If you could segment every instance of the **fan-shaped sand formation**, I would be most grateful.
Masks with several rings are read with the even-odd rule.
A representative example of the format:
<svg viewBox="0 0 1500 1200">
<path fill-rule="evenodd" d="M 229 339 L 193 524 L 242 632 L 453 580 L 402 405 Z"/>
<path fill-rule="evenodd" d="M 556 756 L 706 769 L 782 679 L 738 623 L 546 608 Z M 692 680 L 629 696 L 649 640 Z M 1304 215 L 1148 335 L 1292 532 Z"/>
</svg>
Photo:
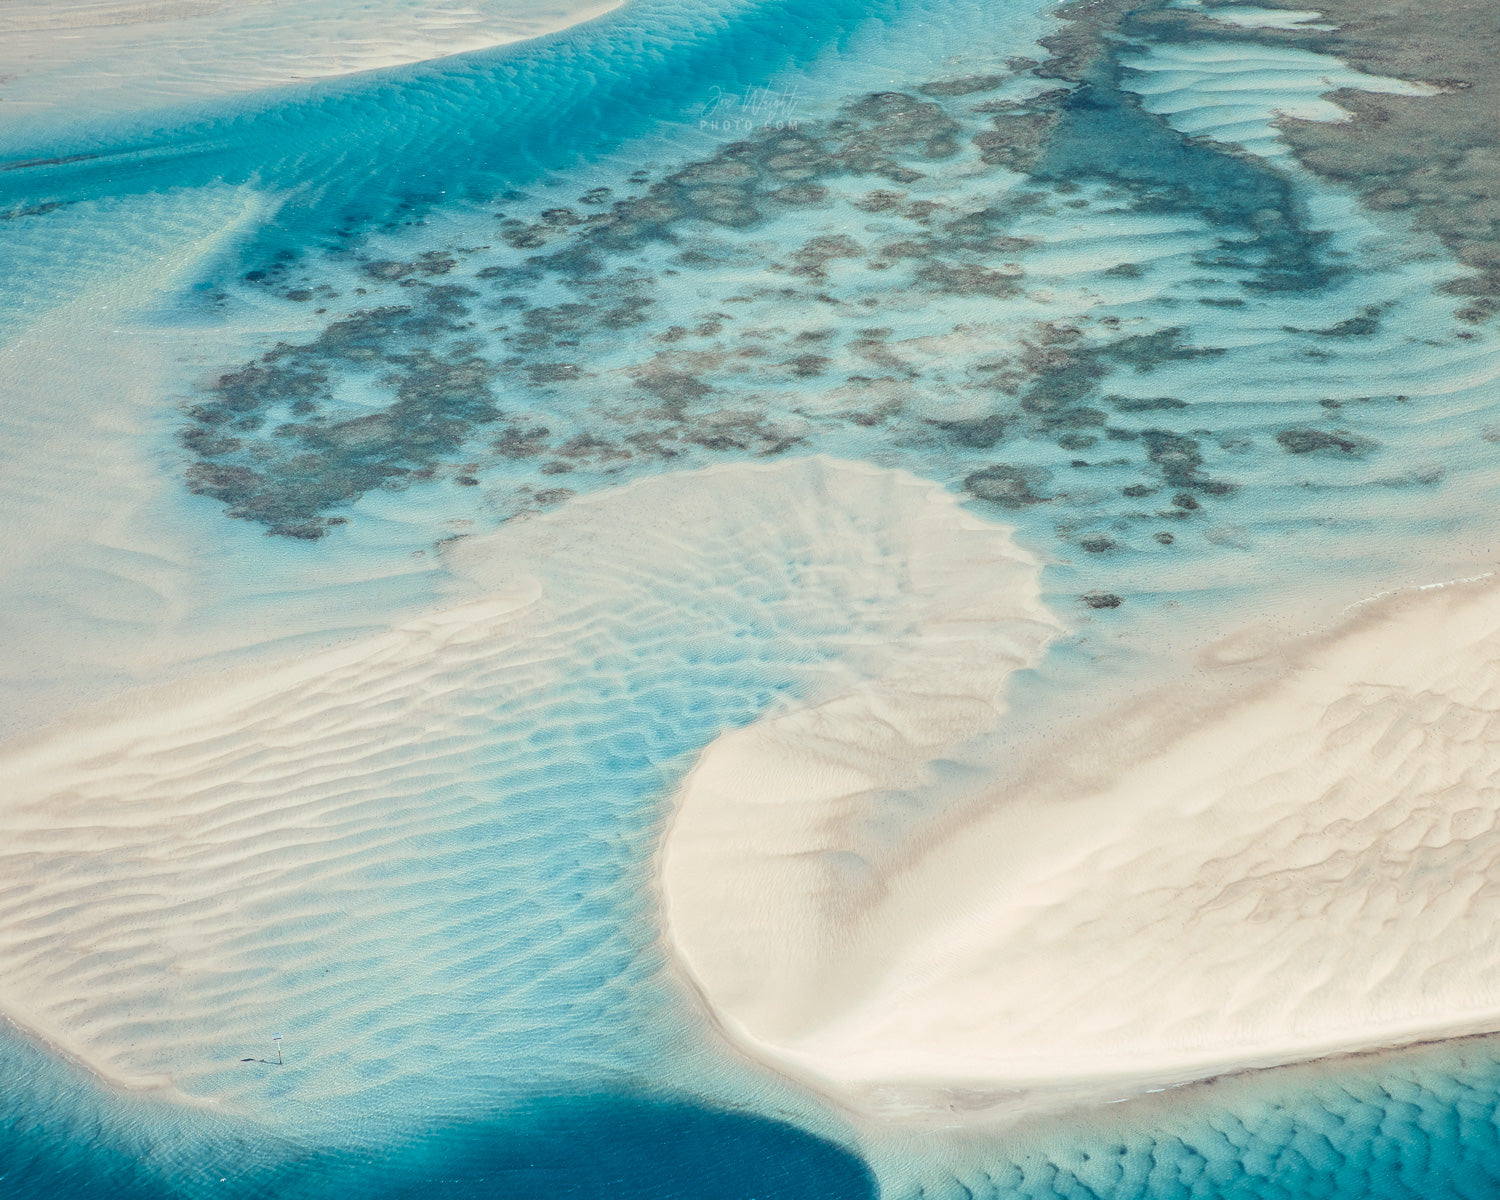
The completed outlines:
<svg viewBox="0 0 1500 1200">
<path fill-rule="evenodd" d="M 1145 1084 L 1500 1027 L 1500 790 L 1500 590 L 1490 581 L 1408 593 L 1359 607 L 1346 629 L 1273 662 L 1259 693 L 1207 711 L 1179 711 L 1121 762 L 1095 761 L 1088 735 L 1071 742 L 1076 761 L 992 798 L 984 810 L 864 891 L 858 907 L 808 890 L 806 860 L 857 842 L 858 783 L 786 773 L 771 788 L 734 760 L 764 761 L 761 743 L 817 739 L 818 710 L 796 713 L 722 738 L 687 782 L 664 865 L 668 912 L 685 960 L 732 1033 L 770 1059 L 860 1105 L 948 1104 L 956 1090 L 997 1100 L 1015 1089 Z M 842 751 L 882 762 L 886 739 L 855 728 L 834 734 Z M 1069 787 L 1081 762 L 1103 783 Z"/>
<path fill-rule="evenodd" d="M 451 568 L 474 583 L 475 599 L 390 632 L 240 680 L 135 701 L 0 754 L 0 1010 L 119 1082 L 173 1084 L 186 1094 L 249 1101 L 299 1122 L 320 1120 L 318 1102 L 391 1085 L 394 1105 L 471 1084 L 492 1099 L 512 1075 L 531 1087 L 561 1060 L 576 1080 L 629 1067 L 632 996 L 662 965 L 648 871 L 663 805 L 692 756 L 725 731 L 804 698 L 853 697 L 822 710 L 913 724 L 907 693 L 930 695 L 920 719 L 982 725 L 1006 672 L 1034 658 L 1056 628 L 1037 601 L 1037 563 L 941 489 L 905 474 L 817 458 L 679 474 L 615 489 L 448 548 Z M 267 1052 L 271 1030 L 285 1031 L 294 1064 L 278 1074 L 241 1061 Z M 752 770 L 805 777 L 823 765 L 790 747 Z M 946 737 L 921 726 L 922 745 Z"/>
</svg>

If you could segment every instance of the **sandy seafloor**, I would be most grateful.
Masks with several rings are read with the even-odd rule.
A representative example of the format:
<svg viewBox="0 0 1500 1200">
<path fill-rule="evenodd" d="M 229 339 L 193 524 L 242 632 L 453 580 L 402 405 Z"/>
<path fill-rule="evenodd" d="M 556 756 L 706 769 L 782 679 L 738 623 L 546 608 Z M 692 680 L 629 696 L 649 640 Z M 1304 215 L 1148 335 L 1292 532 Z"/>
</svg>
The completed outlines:
<svg viewBox="0 0 1500 1200">
<path fill-rule="evenodd" d="M 1231 35 L 1317 17 L 1235 5 L 1212 40 L 1107 39 L 1086 71 L 1040 42 L 1069 23 L 1027 0 L 835 0 L 529 8 L 267 3 L 9 6 L 0 24 L 0 1124 L 0 1197 L 1488 1197 L 1500 1182 L 1500 966 L 1495 956 L 1494 516 L 1500 496 L 1494 326 L 1454 317 L 1456 264 L 1438 241 L 1298 167 L 1277 134 L 1277 114 L 1339 121 L 1332 89 L 1427 97 L 1434 86 L 1361 75 L 1328 56 Z"/>
</svg>

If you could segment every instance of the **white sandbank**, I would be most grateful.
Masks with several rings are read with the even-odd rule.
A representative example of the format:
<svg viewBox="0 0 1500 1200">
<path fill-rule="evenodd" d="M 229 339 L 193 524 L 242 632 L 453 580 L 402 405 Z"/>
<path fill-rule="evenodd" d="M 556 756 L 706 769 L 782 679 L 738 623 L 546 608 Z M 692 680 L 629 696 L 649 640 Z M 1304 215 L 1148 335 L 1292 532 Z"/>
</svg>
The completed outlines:
<svg viewBox="0 0 1500 1200">
<path fill-rule="evenodd" d="M 0 6 L 0 134 L 45 120 L 103 116 L 407 64 L 534 38 L 589 20 L 617 7 L 618 0 L 369 0 L 356 4 L 331 0 L 20 0 Z"/>
<path fill-rule="evenodd" d="M 1137 731 L 1123 745 L 1108 727 L 1077 731 L 1043 768 L 994 793 L 980 810 L 857 888 L 810 880 L 810 864 L 858 843 L 862 789 L 917 745 L 873 724 L 824 732 L 817 713 L 799 713 L 720 740 L 685 784 L 661 865 L 668 922 L 682 959 L 726 1031 L 753 1053 L 861 1110 L 903 1112 L 1003 1107 L 1052 1094 L 1110 1094 L 1224 1072 L 1500 1028 L 1500 604 L 1500 586 L 1488 579 L 1391 595 L 1352 609 L 1339 629 L 1219 670 L 1257 672 L 1255 686 L 1211 704 L 1213 663 L 1149 706 L 1113 718 Z M 819 771 L 834 747 L 862 767 L 858 780 Z"/>
<path fill-rule="evenodd" d="M 655 919 L 638 885 L 660 831 L 650 797 L 615 788 L 619 773 L 662 771 L 661 802 L 699 749 L 725 728 L 756 717 L 745 696 L 765 678 L 787 682 L 771 710 L 838 697 L 808 718 L 820 730 L 848 720 L 885 720 L 893 737 L 930 746 L 994 719 L 986 692 L 1055 632 L 1035 597 L 1037 566 L 1000 527 L 975 518 L 939 487 L 901 472 L 811 458 L 673 474 L 620 487 L 449 545 L 444 554 L 460 604 L 298 660 L 136 694 L 0 749 L 0 1012 L 115 1082 L 230 1103 L 270 1119 L 325 1120 L 361 1095 L 425 1097 L 468 1080 L 493 1103 L 496 1079 L 514 1071 L 530 1086 L 566 1052 L 573 1072 L 622 1070 L 629 1000 L 609 923 Z M 838 792 L 860 763 L 806 760 L 795 741 L 753 770 L 821 773 Z M 301 1066 L 272 1074 L 240 1060 L 266 1052 L 270 1030 L 284 1030 Z M 594 954 L 597 999 L 557 982 L 576 957 Z M 948 696 L 926 686 L 933 662 L 960 685 Z M 573 1028 L 590 1004 L 613 1015 L 599 1028 Z"/>
</svg>

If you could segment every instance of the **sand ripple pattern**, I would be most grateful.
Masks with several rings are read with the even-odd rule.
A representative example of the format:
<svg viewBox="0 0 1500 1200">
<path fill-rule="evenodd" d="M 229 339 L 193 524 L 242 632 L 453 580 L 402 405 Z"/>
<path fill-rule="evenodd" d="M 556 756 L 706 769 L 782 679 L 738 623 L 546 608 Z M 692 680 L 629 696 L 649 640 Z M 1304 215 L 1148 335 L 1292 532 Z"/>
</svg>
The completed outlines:
<svg viewBox="0 0 1500 1200">
<path fill-rule="evenodd" d="M 806 459 L 680 474 L 619 489 L 447 549 L 451 569 L 470 581 L 475 599 L 403 627 L 251 678 L 142 701 L 5 753 L 0 888 L 0 1001 L 3 1011 L 112 1078 L 136 1085 L 160 1083 L 295 1122 L 325 1121 L 333 1110 L 380 1111 L 629 1075 L 683 1031 L 640 1019 L 665 986 L 648 867 L 664 800 L 702 745 L 800 697 L 840 691 L 921 653 L 927 622 L 995 607 L 989 596 L 1035 596 L 1036 566 L 999 527 L 970 516 L 939 488 L 898 472 Z M 279 1071 L 256 1062 L 280 1030 L 292 1063 Z"/>
</svg>

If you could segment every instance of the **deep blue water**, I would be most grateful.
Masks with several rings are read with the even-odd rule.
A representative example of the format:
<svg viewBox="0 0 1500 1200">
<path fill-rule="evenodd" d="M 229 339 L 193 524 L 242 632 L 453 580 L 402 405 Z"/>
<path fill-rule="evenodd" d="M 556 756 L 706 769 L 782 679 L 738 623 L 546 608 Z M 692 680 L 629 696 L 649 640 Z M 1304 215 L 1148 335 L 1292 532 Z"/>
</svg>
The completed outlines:
<svg viewBox="0 0 1500 1200">
<path fill-rule="evenodd" d="M 245 1200 L 281 1197 L 315 1200 L 357 1196 L 380 1200 L 408 1200 L 437 1195 L 461 1200 L 577 1198 L 581 1200 L 669 1200 L 708 1196 L 720 1200 L 860 1200 L 877 1194 L 869 1169 L 851 1153 L 783 1122 L 705 1108 L 688 1101 L 611 1097 L 537 1098 L 521 1110 L 486 1123 L 439 1130 L 408 1146 L 350 1156 L 291 1146 L 248 1145 L 227 1138 L 196 1143 L 191 1162 L 176 1163 L 173 1170 L 149 1169 L 127 1151 L 99 1144 L 97 1130 L 7 1125 L 0 1160 L 0 1195 L 17 1199 L 93 1195 L 125 1200 L 154 1200 L 209 1195 Z"/>
<path fill-rule="evenodd" d="M 487 325 L 519 294 L 541 344 L 520 347 L 503 406 L 531 405 L 568 436 L 595 430 L 597 413 L 565 389 L 571 367 L 603 375 L 676 326 L 691 287 L 719 308 L 758 270 L 813 281 L 768 306 L 816 351 L 821 312 L 876 375 L 932 397 L 895 417 L 874 400 L 852 399 L 801 443 L 931 473 L 1018 523 L 1032 543 L 1064 558 L 1048 575 L 1049 596 L 1075 610 L 1079 595 L 1123 595 L 1122 621 L 1181 602 L 1247 604 L 1312 565 L 1367 574 L 1375 586 L 1432 540 L 1464 541 L 1495 499 L 1482 400 L 1472 383 L 1489 347 L 1453 341 L 1430 265 L 1356 250 L 1337 196 L 1176 136 L 1102 76 L 1063 108 L 1061 134 L 1018 188 L 1028 199 L 981 229 L 943 233 L 942 255 L 962 254 L 964 237 L 1007 237 L 1029 278 L 1090 289 L 1090 305 L 1157 340 L 1105 346 L 1017 381 L 1021 414 L 975 409 L 990 345 L 943 346 L 893 366 L 886 344 L 951 334 L 952 274 L 887 289 L 797 248 L 854 225 L 843 166 L 816 177 L 834 196 L 790 216 L 676 213 L 677 226 L 595 248 L 603 274 L 650 273 L 617 294 L 657 305 L 638 327 L 576 333 L 562 309 L 592 275 L 574 260 L 528 266 L 524 236 L 461 275 Z M 709 97 L 761 85 L 799 90 L 805 123 L 830 122 L 851 97 L 989 69 L 1035 49 L 1031 6 L 798 0 L 701 7 L 644 0 L 585 26 L 515 47 L 205 107 L 136 115 L 24 145 L 0 143 L 0 211 L 8 215 L 2 321 L 19 326 L 130 256 L 162 203 L 216 187 L 248 185 L 270 197 L 275 213 L 159 304 L 159 320 L 194 324 L 224 370 L 239 366 L 236 320 L 271 309 L 307 321 L 306 287 L 342 290 L 325 326 L 356 308 L 416 295 L 421 271 L 369 276 L 370 262 L 443 250 L 498 209 L 539 226 L 546 206 L 607 179 L 617 198 L 688 163 L 721 166 L 719 138 L 699 127 Z M 784 1113 L 758 1093 L 739 1111 L 686 1091 L 666 1072 L 620 1095 L 560 1094 L 550 1077 L 529 1100 L 507 1095 L 483 1121 L 468 1115 L 342 1150 L 139 1098 L 121 1099 L 13 1035 L 0 1036 L 0 1197 L 577 1197 L 781 1200 L 874 1196 L 878 1172 L 890 1197 L 1183 1197 L 1480 1198 L 1500 1193 L 1500 1055 L 1485 1041 L 1244 1078 L 988 1136 L 882 1132 L 869 1139 L 869 1164 L 836 1114 Z M 577 490 L 722 454 L 748 456 L 766 447 L 698 424 L 669 458 L 563 466 Z M 805 405 L 821 366 L 788 357 L 756 379 L 756 437 L 768 443 Z M 371 488 L 307 510 L 367 521 L 407 504 L 444 518 L 472 511 L 434 491 Z M 506 449 L 477 469 L 484 485 L 543 486 L 521 422 Z M 918 202 L 970 186 L 970 210 L 1015 188 L 998 168 L 961 185 L 951 177 L 900 182 Z M 450 325 L 438 299 L 428 327 L 377 330 L 392 358 L 435 336 L 447 347 L 477 335 Z M 339 404 L 373 383 L 328 339 L 298 359 L 332 375 Z M 661 405 L 732 395 L 732 380 L 657 377 Z M 177 473 L 186 467 L 176 400 L 161 415 L 163 454 Z M 434 455 L 438 480 L 469 496 L 454 463 L 478 451 Z M 961 303 L 1010 301 L 988 277 Z M 1140 270 L 1100 269 L 1101 239 Z M 228 499 L 181 496 L 215 522 Z M 473 352 L 501 365 L 514 348 L 500 339 Z M 1005 316 L 1036 341 L 1037 312 Z M 1053 315 L 1061 325 L 1085 310 L 1062 301 Z M 283 420 L 283 395 L 253 401 Z M 751 244 L 780 239 L 782 261 Z"/>
</svg>

